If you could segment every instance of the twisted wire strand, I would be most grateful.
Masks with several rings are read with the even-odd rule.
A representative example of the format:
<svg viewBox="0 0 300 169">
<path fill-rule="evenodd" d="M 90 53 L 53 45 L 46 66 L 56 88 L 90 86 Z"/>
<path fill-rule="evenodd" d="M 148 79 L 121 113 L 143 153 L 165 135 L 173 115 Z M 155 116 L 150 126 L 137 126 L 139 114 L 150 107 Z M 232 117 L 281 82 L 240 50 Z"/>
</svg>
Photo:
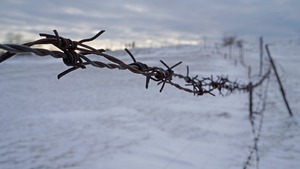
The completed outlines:
<svg viewBox="0 0 300 169">
<path fill-rule="evenodd" d="M 263 124 L 264 122 L 264 112 L 266 108 L 268 90 L 270 79 L 269 73 L 270 75 L 270 69 L 269 69 L 262 79 L 267 79 L 262 82 L 262 80 L 259 81 L 260 85 L 255 86 L 257 87 L 260 86 L 261 91 L 258 91 L 261 93 L 258 98 L 259 102 L 263 103 L 261 107 L 257 107 L 257 109 L 254 114 L 255 115 L 250 116 L 249 119 L 251 125 L 251 129 L 253 136 L 253 144 L 251 147 L 251 149 L 244 164 L 243 169 L 246 169 L 251 166 L 251 162 L 255 155 L 256 167 L 258 169 L 259 169 L 260 156 L 259 155 L 259 148 L 258 144 L 261 138 Z M 258 121 L 257 123 L 254 121 Z"/>
<path fill-rule="evenodd" d="M 56 30 L 54 30 L 54 35 L 48 34 L 40 34 L 42 38 L 35 41 L 26 43 L 21 45 L 15 44 L 0 44 L 0 48 L 7 52 L 1 55 L 0 56 L 0 64 L 16 54 L 29 52 L 39 56 L 52 56 L 53 58 L 62 59 L 64 64 L 70 68 L 57 75 L 58 79 L 78 69 L 85 69 L 88 65 L 98 68 L 102 68 L 123 70 L 127 70 L 133 73 L 142 75 L 146 77 L 146 88 L 148 88 L 150 80 L 157 82 L 157 84 L 161 86 L 160 92 L 162 92 L 166 83 L 178 89 L 199 96 L 206 94 L 216 95 L 212 92 L 217 91 L 222 95 L 228 95 L 237 92 L 251 92 L 255 89 L 263 85 L 263 83 L 269 79 L 271 72 L 271 66 L 269 66 L 265 74 L 259 77 L 258 82 L 251 82 L 243 84 L 229 80 L 227 77 L 217 76 L 214 80 L 214 76 L 200 78 L 197 76 L 191 77 L 189 74 L 189 67 L 187 67 L 186 75 L 178 74 L 172 70 L 183 62 L 179 62 L 171 67 L 162 61 L 160 61 L 166 68 L 162 68 L 157 66 L 151 67 L 144 63 L 137 61 L 131 52 L 127 49 L 124 49 L 131 58 L 133 62 L 128 64 L 117 58 L 106 53 L 104 49 L 96 49 L 83 43 L 89 42 L 94 40 L 104 33 L 104 29 L 92 37 L 80 40 L 81 41 L 75 41 L 60 36 Z M 249 166 L 254 154 L 256 155 L 257 167 L 259 162 L 258 147 L 258 143 L 261 133 L 263 121 L 263 112 L 265 108 L 266 98 L 262 98 L 264 108 L 260 111 L 261 117 L 257 131 L 255 127 L 254 119 L 252 117 L 250 120 L 254 137 L 254 144 L 244 165 L 244 169 L 245 169 Z M 61 51 L 56 51 L 38 48 L 34 48 L 33 45 L 53 45 Z M 94 61 L 88 58 L 88 55 L 95 55 L 103 58 L 109 61 L 109 63 L 104 63 L 100 61 Z M 177 78 L 183 81 L 183 85 L 173 82 L 173 78 Z"/>
<path fill-rule="evenodd" d="M 47 56 L 49 55 L 55 58 L 66 58 L 66 56 L 63 52 L 57 51 L 51 51 L 44 49 L 35 48 L 31 48 L 27 46 L 23 45 L 9 44 L 0 44 L 0 48 L 5 50 L 10 52 L 6 54 L 9 55 L 11 55 L 17 53 L 23 53 L 30 52 L 36 55 L 41 56 Z M 2 56 L 0 58 L 0 62 L 4 62 L 3 61 Z M 5 55 L 6 53 L 2 54 Z"/>
<path fill-rule="evenodd" d="M 22 45 L 14 44 L 0 44 L 0 49 L 7 51 L 7 52 L 0 56 L 0 63 L 3 62 L 18 53 L 25 53 L 30 52 L 38 56 L 44 56 L 51 55 L 53 58 L 62 59 L 64 64 L 70 68 L 60 73 L 57 77 L 60 78 L 67 74 L 80 68 L 85 69 L 88 65 L 99 68 L 103 68 L 124 70 L 128 70 L 133 73 L 144 75 L 146 78 L 146 89 L 148 87 L 150 80 L 157 82 L 157 84 L 161 86 L 160 93 L 164 89 L 165 83 L 175 87 L 180 90 L 191 93 L 198 96 L 206 94 L 214 95 L 212 92 L 216 90 L 222 95 L 225 90 L 225 96 L 237 91 L 249 92 L 249 87 L 257 87 L 263 82 L 270 73 L 269 70 L 258 82 L 251 86 L 248 84 L 240 84 L 230 80 L 226 77 L 219 76 L 214 81 L 212 76 L 210 77 L 199 79 L 198 76 L 192 77 L 189 76 L 189 69 L 187 66 L 187 75 L 178 74 L 172 70 L 183 62 L 179 62 L 171 67 L 162 61 L 159 61 L 167 68 L 156 67 L 151 67 L 146 64 L 141 62 L 137 62 L 135 58 L 128 49 L 124 49 L 132 59 L 133 63 L 128 64 L 117 58 L 106 53 L 104 49 L 96 49 L 83 43 L 94 40 L 104 33 L 104 29 L 92 37 L 78 41 L 74 41 L 60 36 L 56 30 L 54 30 L 54 35 L 48 34 L 39 34 L 43 38 L 35 41 L 26 43 Z M 60 49 L 60 51 L 56 51 L 32 47 L 33 45 L 52 45 Z M 93 61 L 88 58 L 88 55 L 96 55 L 104 58 L 111 63 L 104 63 L 100 61 Z M 172 81 L 173 76 L 174 77 L 181 79 L 185 82 L 185 87 Z M 191 85 L 191 88 L 187 87 Z"/>
</svg>

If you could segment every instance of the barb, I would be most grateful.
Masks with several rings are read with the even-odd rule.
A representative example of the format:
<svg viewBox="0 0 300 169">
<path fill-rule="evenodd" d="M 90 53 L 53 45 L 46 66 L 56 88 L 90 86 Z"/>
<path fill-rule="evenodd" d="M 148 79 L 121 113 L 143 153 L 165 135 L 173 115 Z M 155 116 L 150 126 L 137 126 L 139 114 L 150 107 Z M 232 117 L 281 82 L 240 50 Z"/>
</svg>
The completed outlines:
<svg viewBox="0 0 300 169">
<path fill-rule="evenodd" d="M 250 113 L 249 119 L 251 126 L 253 137 L 253 144 L 251 148 L 250 152 L 244 164 L 243 169 L 247 169 L 249 167 L 254 155 L 255 155 L 256 167 L 258 169 L 259 169 L 259 164 L 260 160 L 259 155 L 259 149 L 258 144 L 260 140 L 261 136 L 262 129 L 264 121 L 264 112 L 266 108 L 267 96 L 268 89 L 269 83 L 269 79 L 268 77 L 266 83 L 265 81 L 265 86 L 261 85 L 259 98 L 258 99 L 259 101 L 257 102 L 262 103 L 260 108 L 259 106 L 255 112 L 253 109 L 253 94 L 249 100 L 250 101 L 249 105 L 250 111 L 249 109 Z M 254 88 L 253 87 L 250 93 L 252 93 Z M 262 88 L 264 88 L 264 91 L 262 91 Z M 258 120 L 257 124 L 256 121 L 256 120 Z"/>
<path fill-rule="evenodd" d="M 259 155 L 259 148 L 258 144 L 260 140 L 261 136 L 262 129 L 264 121 L 264 112 L 266 108 L 267 100 L 267 96 L 270 79 L 271 68 L 270 66 L 266 72 L 256 84 L 252 84 L 250 88 L 249 95 L 249 119 L 252 131 L 253 137 L 253 144 L 250 151 L 248 156 L 244 164 L 243 169 L 247 169 L 250 165 L 252 160 L 255 160 L 256 164 L 256 168 L 259 169 L 260 156 Z M 258 96 L 257 100 L 257 104 L 254 104 L 254 96 L 255 96 Z M 256 105 L 256 109 L 254 111 L 254 105 Z M 254 91 L 256 91 L 256 95 L 254 93 Z M 255 155 L 255 159 L 253 159 L 254 157 Z M 259 91 L 255 90 L 258 89 Z"/>
<path fill-rule="evenodd" d="M 190 76 L 190 70 L 188 66 L 186 68 L 186 75 L 175 73 L 174 69 L 182 63 L 181 61 L 171 66 L 170 66 L 160 59 L 160 61 L 164 68 L 156 66 L 152 67 L 142 62 L 137 61 L 133 54 L 127 49 L 125 50 L 132 60 L 132 63 L 127 64 L 118 58 L 106 53 L 104 49 L 96 49 L 83 43 L 92 41 L 101 36 L 106 31 L 102 30 L 92 37 L 76 41 L 66 38 L 60 36 L 58 32 L 54 30 L 54 35 L 41 33 L 40 35 L 42 38 L 35 41 L 26 43 L 21 45 L 13 44 L 0 44 L 0 48 L 7 52 L 1 55 L 0 56 L 0 63 L 4 62 L 19 53 L 25 53 L 30 52 L 39 56 L 52 56 L 53 58 L 62 59 L 63 63 L 69 68 L 58 74 L 57 78 L 59 79 L 71 72 L 72 72 L 78 69 L 84 69 L 88 66 L 92 66 L 98 68 L 116 69 L 123 70 L 127 70 L 135 74 L 146 76 L 146 82 L 145 87 L 148 89 L 150 81 L 155 81 L 157 85 L 161 85 L 160 92 L 162 92 L 166 84 L 173 86 L 178 89 L 199 96 L 206 94 L 215 96 L 214 91 L 218 91 L 220 95 L 225 96 L 238 92 L 245 92 L 249 93 L 249 118 L 254 138 L 254 143 L 249 155 L 244 165 L 244 169 L 245 169 L 249 166 L 254 154 L 256 155 L 256 163 L 258 168 L 259 159 L 258 150 L 258 143 L 260 138 L 263 122 L 263 111 L 265 110 L 267 93 L 267 86 L 264 95 L 265 96 L 260 98 L 260 102 L 262 102 L 262 106 L 261 110 L 254 111 L 253 98 L 254 89 L 262 86 L 269 79 L 271 72 L 271 66 L 275 72 L 280 88 L 291 117 L 292 113 L 286 100 L 284 91 L 273 61 L 267 45 L 266 47 L 271 65 L 263 75 L 255 82 L 249 81 L 251 82 L 243 84 L 236 81 L 232 81 L 227 77 L 218 76 L 214 78 L 213 76 L 200 78 L 197 76 Z M 45 49 L 35 48 L 32 46 L 41 44 L 46 45 L 51 45 L 56 47 L 61 51 L 54 51 Z M 108 63 L 89 59 L 88 55 L 95 55 L 100 57 L 106 59 Z M 174 77 L 175 77 L 182 81 L 181 85 L 172 81 Z M 258 127 L 255 122 L 255 116 L 260 116 Z"/>
<path fill-rule="evenodd" d="M 103 68 L 124 70 L 128 70 L 133 73 L 142 75 L 146 77 L 146 83 L 145 87 L 148 88 L 150 81 L 156 81 L 157 85 L 161 85 L 160 92 L 162 92 L 166 84 L 173 86 L 180 90 L 191 93 L 198 96 L 209 94 L 215 96 L 214 91 L 219 91 L 219 94 L 224 95 L 228 95 L 237 91 L 249 91 L 249 84 L 240 84 L 230 80 L 226 77 L 218 76 L 215 81 L 212 76 L 200 79 L 196 76 L 192 77 L 189 76 L 189 68 L 188 66 L 186 75 L 175 73 L 173 69 L 183 63 L 181 61 L 170 67 L 164 61 L 160 60 L 165 68 L 157 67 L 151 67 L 144 63 L 138 62 L 132 53 L 128 49 L 124 49 L 131 58 L 133 62 L 129 64 L 124 63 L 123 61 L 106 53 L 104 49 L 96 49 L 83 43 L 92 41 L 96 39 L 106 31 L 102 30 L 92 37 L 78 41 L 74 41 L 70 39 L 60 36 L 58 32 L 55 29 L 53 35 L 50 34 L 40 33 L 41 39 L 21 45 L 11 44 L 0 44 L 0 48 L 6 50 L 7 52 L 0 56 L 0 63 L 3 62 L 18 53 L 30 52 L 36 55 L 41 56 L 49 55 L 55 58 L 62 59 L 63 63 L 70 68 L 58 74 L 57 78 L 59 79 L 71 72 L 72 72 L 78 69 L 84 69 L 88 66 L 91 66 L 99 68 Z M 32 46 L 41 44 L 51 45 L 57 47 L 61 51 L 53 51 L 45 49 L 34 48 Z M 88 58 L 88 55 L 96 55 L 106 59 L 109 63 L 105 63 L 98 61 L 93 61 Z M 178 84 L 173 82 L 173 76 L 183 80 L 183 85 Z M 256 84 L 259 85 L 260 81 L 265 81 L 262 79 Z"/>
</svg>

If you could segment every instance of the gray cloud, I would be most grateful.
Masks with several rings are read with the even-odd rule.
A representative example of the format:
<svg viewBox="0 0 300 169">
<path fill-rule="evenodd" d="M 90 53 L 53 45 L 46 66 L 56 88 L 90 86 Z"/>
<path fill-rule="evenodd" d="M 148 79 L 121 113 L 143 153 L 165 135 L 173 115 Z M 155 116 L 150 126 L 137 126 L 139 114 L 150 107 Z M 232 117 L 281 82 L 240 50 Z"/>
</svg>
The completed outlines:
<svg viewBox="0 0 300 169">
<path fill-rule="evenodd" d="M 126 1 L 114 0 L 107 1 L 95 0 L 84 1 L 78 0 L 69 1 L 65 0 L 30 0 L 26 1 L 16 0 L 2 0 L 0 10 L 0 22 L 1 36 L 9 31 L 28 32 L 32 34 L 36 34 L 40 32 L 49 32 L 56 29 L 64 35 L 79 38 L 89 36 L 99 30 L 104 28 L 108 31 L 102 38 L 118 41 L 138 41 L 171 39 L 194 40 L 200 40 L 203 36 L 210 37 L 220 37 L 226 34 L 233 34 L 244 37 L 257 37 L 262 35 L 271 38 L 280 38 L 293 35 L 299 33 L 300 25 L 300 1 L 296 0 L 267 0 L 263 1 L 253 0 L 212 0 L 208 1 L 200 0 L 191 0 L 187 1 L 173 0 L 160 1 L 156 0 L 149 1 L 143 0 L 130 0 Z"/>
</svg>

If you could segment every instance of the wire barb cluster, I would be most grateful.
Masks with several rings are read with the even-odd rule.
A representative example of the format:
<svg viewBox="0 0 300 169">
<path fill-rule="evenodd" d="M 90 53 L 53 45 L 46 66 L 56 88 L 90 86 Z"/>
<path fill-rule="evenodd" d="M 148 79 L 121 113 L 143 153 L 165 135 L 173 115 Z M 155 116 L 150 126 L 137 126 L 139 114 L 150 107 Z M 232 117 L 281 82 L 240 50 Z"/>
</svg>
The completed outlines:
<svg viewBox="0 0 300 169">
<path fill-rule="evenodd" d="M 137 61 L 133 54 L 128 49 L 124 49 L 132 59 L 132 63 L 127 64 L 119 59 L 106 53 L 105 49 L 96 49 L 84 43 L 93 41 L 106 31 L 102 30 L 92 37 L 78 41 L 74 41 L 60 36 L 56 30 L 54 30 L 54 35 L 48 34 L 39 34 L 43 38 L 35 41 L 26 43 L 22 45 L 12 44 L 0 44 L 0 49 L 8 51 L 0 56 L 0 64 L 16 54 L 30 52 L 39 56 L 45 56 L 49 55 L 55 58 L 61 59 L 65 65 L 69 67 L 68 69 L 58 74 L 58 79 L 69 73 L 78 69 L 86 69 L 88 65 L 99 68 L 117 69 L 122 70 L 127 70 L 133 73 L 142 75 L 146 77 L 146 82 L 145 87 L 148 89 L 150 81 L 155 81 L 157 85 L 161 85 L 160 92 L 162 92 L 166 84 L 172 85 L 178 89 L 191 93 L 197 96 L 208 94 L 215 96 L 214 91 L 218 91 L 220 95 L 228 95 L 237 92 L 245 92 L 249 93 L 249 118 L 252 129 L 253 137 L 253 145 L 243 167 L 245 169 L 249 168 L 254 155 L 256 158 L 256 168 L 259 168 L 259 154 L 258 143 L 260 139 L 263 124 L 264 116 L 263 112 L 265 111 L 266 107 L 268 87 L 269 78 L 271 74 L 271 70 L 274 70 L 280 89 L 290 116 L 293 116 L 292 112 L 287 101 L 283 87 L 267 45 L 266 48 L 271 66 L 269 66 L 264 74 L 260 75 L 256 83 L 251 81 L 247 84 L 241 84 L 236 81 L 232 81 L 227 77 L 217 76 L 215 79 L 213 76 L 200 78 L 197 76 L 191 77 L 188 65 L 186 68 L 186 74 L 184 75 L 176 73 L 173 69 L 183 63 L 181 61 L 172 66 L 170 66 L 160 59 L 160 61 L 164 68 L 156 66 L 152 67 L 142 62 Z M 256 106 L 262 104 L 262 106 L 258 106 L 256 112 L 254 109 L 254 92 L 256 89 L 260 89 L 259 93 L 261 94 L 258 100 L 260 104 L 255 104 Z M 32 47 L 35 45 L 45 45 L 53 45 L 61 51 L 56 51 Z M 96 55 L 106 59 L 109 63 L 105 63 L 95 60 L 93 61 L 88 58 L 88 55 Z M 181 85 L 172 81 L 174 77 L 175 77 L 183 81 Z M 259 123 L 256 123 L 255 119 L 259 119 Z"/>
<path fill-rule="evenodd" d="M 158 85 L 161 85 L 160 92 L 162 92 L 166 84 L 169 84 L 179 89 L 193 94 L 199 96 L 206 94 L 209 94 L 214 96 L 213 91 L 217 90 L 220 94 L 224 95 L 223 92 L 226 91 L 226 95 L 233 93 L 235 91 L 248 91 L 249 85 L 250 84 L 244 85 L 231 81 L 226 77 L 222 77 L 218 76 L 215 81 L 213 76 L 200 79 L 196 76 L 192 77 L 189 76 L 189 68 L 188 66 L 186 75 L 176 74 L 173 69 L 183 62 L 179 62 L 172 66 L 167 65 L 164 61 L 160 60 L 165 68 L 157 67 L 151 67 L 144 63 L 137 61 L 131 52 L 127 49 L 125 49 L 128 55 L 132 58 L 133 62 L 129 64 L 124 63 L 123 61 L 106 53 L 104 49 L 96 49 L 84 43 L 93 41 L 106 31 L 102 30 L 92 37 L 78 41 L 74 41 L 70 39 L 60 36 L 56 30 L 54 30 L 54 35 L 41 33 L 40 36 L 44 38 L 35 41 L 26 43 L 22 45 L 10 44 L 0 44 L 0 49 L 6 50 L 7 52 L 0 56 L 0 63 L 3 62 L 18 53 L 30 52 L 36 55 L 41 56 L 49 55 L 55 58 L 61 58 L 64 64 L 70 68 L 58 74 L 58 79 L 69 73 L 78 69 L 85 69 L 89 65 L 99 68 L 117 69 L 124 70 L 128 70 L 136 74 L 140 74 L 146 76 L 146 88 L 148 88 L 150 80 L 157 82 Z M 45 49 L 35 48 L 32 46 L 41 44 L 52 45 L 61 50 L 59 51 L 53 51 Z M 97 55 L 107 59 L 110 63 L 105 63 L 98 61 L 93 61 L 88 58 L 88 55 Z M 184 80 L 185 84 L 184 85 L 180 85 L 172 81 L 173 77 L 176 77 Z"/>
</svg>

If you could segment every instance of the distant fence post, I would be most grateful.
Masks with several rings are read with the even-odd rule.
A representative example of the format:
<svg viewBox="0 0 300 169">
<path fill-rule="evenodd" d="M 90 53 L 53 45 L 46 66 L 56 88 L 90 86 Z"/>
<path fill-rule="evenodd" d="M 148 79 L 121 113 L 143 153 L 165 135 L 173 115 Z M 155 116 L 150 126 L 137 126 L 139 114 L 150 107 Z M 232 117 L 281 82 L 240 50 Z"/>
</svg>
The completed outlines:
<svg viewBox="0 0 300 169">
<path fill-rule="evenodd" d="M 249 93 L 249 116 L 251 120 L 253 116 L 253 89 L 252 82 L 250 82 L 248 87 Z"/>
<path fill-rule="evenodd" d="M 260 77 L 261 76 L 263 72 L 262 73 L 263 67 L 263 38 L 262 35 L 259 39 L 260 49 L 260 61 L 259 72 Z"/>
<path fill-rule="evenodd" d="M 282 96 L 284 100 L 286 106 L 288 110 L 290 116 L 291 116 L 292 118 L 293 114 L 289 105 L 285 94 L 285 90 L 284 89 L 278 73 L 274 62 L 272 57 L 270 53 L 268 45 L 265 46 L 271 65 L 273 69 L 279 85 Z"/>
</svg>

